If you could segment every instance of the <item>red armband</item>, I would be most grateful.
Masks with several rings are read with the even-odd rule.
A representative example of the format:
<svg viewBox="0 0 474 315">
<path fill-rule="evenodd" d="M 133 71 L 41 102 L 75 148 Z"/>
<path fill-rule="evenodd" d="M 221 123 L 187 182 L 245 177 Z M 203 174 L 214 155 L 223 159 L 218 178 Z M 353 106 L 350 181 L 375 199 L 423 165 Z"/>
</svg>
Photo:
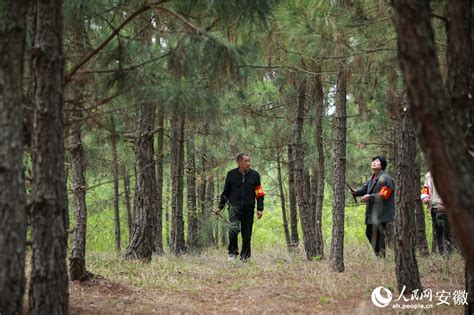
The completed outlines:
<svg viewBox="0 0 474 315">
<path fill-rule="evenodd" d="M 430 195 L 429 190 L 430 189 L 426 186 L 424 186 L 421 193 L 422 195 L 426 195 L 428 196 Z"/>
<path fill-rule="evenodd" d="M 392 192 L 392 191 L 389 187 L 385 186 L 383 186 L 380 191 L 379 194 L 384 200 L 388 200 Z"/>
<path fill-rule="evenodd" d="M 265 196 L 265 193 L 262 186 L 260 185 L 255 187 L 255 194 L 256 198 L 259 198 Z"/>
</svg>

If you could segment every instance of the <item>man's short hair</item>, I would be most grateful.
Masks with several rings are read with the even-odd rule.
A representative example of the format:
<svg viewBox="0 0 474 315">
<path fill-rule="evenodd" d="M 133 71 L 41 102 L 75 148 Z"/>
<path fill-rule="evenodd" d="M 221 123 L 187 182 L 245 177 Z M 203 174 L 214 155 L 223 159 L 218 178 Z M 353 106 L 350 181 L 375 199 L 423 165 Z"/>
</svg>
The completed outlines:
<svg viewBox="0 0 474 315">
<path fill-rule="evenodd" d="M 243 159 L 244 156 L 250 157 L 249 154 L 248 154 L 244 152 L 240 153 L 237 155 L 236 161 L 239 162 Z"/>
<path fill-rule="evenodd" d="M 373 161 L 377 159 L 381 162 L 381 169 L 384 170 L 386 169 L 387 164 L 387 160 L 382 156 L 376 156 L 372 158 L 372 162 Z"/>
</svg>

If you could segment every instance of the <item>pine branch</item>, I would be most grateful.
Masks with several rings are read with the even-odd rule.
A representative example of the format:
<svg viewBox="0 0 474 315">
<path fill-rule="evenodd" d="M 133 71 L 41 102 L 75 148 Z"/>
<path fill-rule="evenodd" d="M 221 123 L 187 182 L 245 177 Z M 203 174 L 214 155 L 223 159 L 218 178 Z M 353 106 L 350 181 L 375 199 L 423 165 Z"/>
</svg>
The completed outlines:
<svg viewBox="0 0 474 315">
<path fill-rule="evenodd" d="M 167 2 L 167 0 L 163 0 L 155 3 L 143 6 L 134 12 L 120 24 L 120 26 L 113 30 L 113 31 L 99 46 L 84 57 L 79 63 L 74 66 L 65 79 L 65 86 L 69 83 L 76 72 L 82 67 L 93 57 L 105 47 L 114 37 L 118 35 L 122 28 L 123 28 L 128 24 L 135 18 L 144 12 L 160 4 Z"/>
</svg>

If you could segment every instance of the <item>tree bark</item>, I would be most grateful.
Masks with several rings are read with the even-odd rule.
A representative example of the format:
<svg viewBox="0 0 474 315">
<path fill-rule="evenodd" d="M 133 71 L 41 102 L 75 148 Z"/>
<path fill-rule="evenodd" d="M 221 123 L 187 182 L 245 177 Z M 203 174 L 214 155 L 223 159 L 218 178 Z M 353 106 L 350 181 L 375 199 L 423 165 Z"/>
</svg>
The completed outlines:
<svg viewBox="0 0 474 315">
<path fill-rule="evenodd" d="M 474 65 L 473 46 L 472 39 L 474 35 L 473 21 L 473 5 L 472 0 L 461 0 L 459 1 L 451 1 L 447 6 L 448 15 L 447 28 L 447 53 L 448 77 L 446 81 L 449 100 L 452 105 L 456 120 L 462 130 L 464 142 L 470 152 L 474 152 L 474 119 L 473 81 L 472 66 Z"/>
<path fill-rule="evenodd" d="M 313 204 L 314 198 L 312 192 L 312 188 L 311 184 L 312 180 L 310 173 L 309 167 L 305 165 L 304 176 L 304 183 L 305 195 L 308 201 L 308 208 L 310 216 L 310 219 L 309 224 L 314 227 L 315 227 L 315 204 Z M 303 152 L 306 152 L 308 150 L 303 149 Z"/>
<path fill-rule="evenodd" d="M 298 229 L 297 204 L 296 198 L 295 183 L 295 170 L 292 145 L 288 143 L 288 183 L 289 197 L 290 219 L 290 228 L 291 247 L 298 247 L 299 242 Z"/>
<path fill-rule="evenodd" d="M 411 108 L 416 122 L 418 137 L 422 146 L 429 168 L 432 172 L 436 186 L 444 202 L 451 228 L 461 250 L 464 254 L 470 270 L 474 270 L 474 246 L 472 246 L 472 232 L 474 228 L 474 197 L 472 190 L 474 175 L 473 150 L 463 141 L 466 131 L 456 118 L 463 115 L 470 116 L 472 109 L 472 89 L 467 99 L 464 95 L 458 99 L 463 102 L 464 106 L 458 106 L 454 109 L 444 92 L 435 47 L 433 31 L 430 21 L 431 16 L 429 0 L 413 2 L 404 0 L 393 0 L 395 28 L 398 35 L 398 45 L 399 59 L 406 84 Z M 450 2 L 449 5 L 459 5 L 459 2 Z M 472 71 L 470 67 L 463 71 Z"/>
<path fill-rule="evenodd" d="M 157 125 L 158 129 L 157 134 L 157 150 L 156 167 L 157 195 L 156 206 L 157 212 L 156 217 L 157 217 L 155 233 L 154 246 L 154 253 L 158 255 L 162 255 L 164 254 L 162 234 L 163 234 L 163 186 L 164 154 L 163 150 L 164 146 L 164 110 L 162 105 L 159 105 L 158 109 L 157 120 Z"/>
<path fill-rule="evenodd" d="M 293 130 L 293 141 L 292 145 L 293 149 L 293 156 L 295 168 L 295 188 L 297 195 L 301 223 L 303 234 L 303 238 L 307 259 L 310 260 L 316 256 L 316 243 L 314 227 L 312 223 L 309 202 L 309 197 L 305 189 L 305 177 L 304 156 L 304 152 L 302 140 L 303 129 L 305 108 L 304 109 L 305 93 L 305 87 L 306 83 L 303 79 L 298 85 L 297 107 Z"/>
<path fill-rule="evenodd" d="M 35 103 L 32 157 L 33 163 L 33 182 L 32 186 L 33 204 L 31 209 L 32 261 L 29 295 L 29 314 L 67 314 L 69 310 L 69 295 L 67 267 L 66 263 L 68 216 L 66 181 L 64 161 L 64 119 L 63 115 L 64 97 L 64 77 L 63 30 L 62 1 L 45 0 L 36 2 L 36 20 L 34 72 L 35 80 Z"/>
<path fill-rule="evenodd" d="M 464 306 L 466 307 L 464 309 L 465 311 L 465 315 L 470 315 L 474 314 L 474 278 L 468 269 L 467 264 L 465 266 L 465 289 L 467 293 L 467 300 L 468 304 Z"/>
<path fill-rule="evenodd" d="M 341 64 L 338 74 L 335 101 L 336 107 L 333 119 L 334 140 L 335 138 L 334 151 L 335 160 L 334 167 L 333 194 L 334 194 L 333 217 L 332 242 L 331 241 L 330 259 L 333 270 L 339 272 L 343 272 L 345 268 L 343 255 L 344 241 L 344 223 L 345 213 L 344 215 L 345 201 L 346 151 L 346 109 L 347 71 Z"/>
<path fill-rule="evenodd" d="M 211 212 L 213 208 L 214 210 L 214 178 L 212 172 L 208 172 L 207 177 L 206 201 L 206 211 L 204 216 L 207 220 L 207 236 L 206 234 L 207 244 L 210 245 L 217 243 L 216 242 L 213 231 L 214 231 L 215 225 L 211 218 L 212 213 Z"/>
<path fill-rule="evenodd" d="M 206 135 L 204 135 L 202 141 L 200 151 L 200 160 L 201 162 L 200 173 L 197 177 L 198 183 L 198 200 L 199 212 L 198 241 L 199 239 L 198 246 L 203 247 L 208 241 L 206 237 L 207 235 L 206 207 L 207 174 L 207 142 Z M 205 133 L 207 130 L 207 126 L 205 126 Z"/>
<path fill-rule="evenodd" d="M 397 286 L 400 293 L 405 285 L 407 293 L 417 289 L 422 290 L 415 251 L 415 231 L 414 224 L 415 194 L 418 194 L 419 188 L 415 186 L 414 175 L 414 167 L 416 156 L 416 143 L 414 125 L 410 114 L 407 107 L 403 107 L 404 113 L 402 113 L 400 127 L 398 135 L 398 141 L 399 145 L 397 163 L 397 179 L 399 183 L 396 198 L 397 209 L 395 220 L 395 258 L 396 264 Z"/>
<path fill-rule="evenodd" d="M 291 248 L 291 241 L 290 236 L 287 219 L 286 208 L 285 193 L 284 193 L 282 176 L 281 171 L 281 165 L 280 158 L 281 160 L 281 155 L 280 151 L 278 151 L 277 156 L 277 164 L 278 184 L 280 196 L 280 200 L 282 212 L 283 225 L 285 236 L 286 244 L 289 251 Z"/>
<path fill-rule="evenodd" d="M 127 172 L 127 171 L 124 164 L 122 169 L 123 173 L 123 180 L 124 190 L 125 204 L 127 212 L 127 218 L 129 237 L 129 242 L 130 242 L 133 231 L 133 219 L 131 207 L 130 196 L 130 177 Z"/>
<path fill-rule="evenodd" d="M 322 213 L 324 198 L 325 172 L 325 161 L 323 139 L 323 128 L 324 106 L 324 94 L 321 76 L 319 74 L 315 77 L 313 94 L 315 110 L 315 135 L 317 154 L 317 162 L 315 186 L 312 188 L 315 195 L 315 227 L 316 241 L 317 255 L 323 257 L 324 253 L 324 245 L 322 231 Z M 315 71 L 317 73 L 321 72 L 321 68 L 319 64 Z"/>
<path fill-rule="evenodd" d="M 157 191 L 153 143 L 153 134 L 155 119 L 155 108 L 150 102 L 143 102 L 139 105 L 138 124 L 138 133 L 135 139 L 136 190 L 135 195 L 136 203 L 134 217 L 134 229 L 130 243 L 127 248 L 124 256 L 129 259 L 138 259 L 146 261 L 151 261 L 153 251 L 155 235 L 156 213 L 157 213 L 156 206 Z"/>
<path fill-rule="evenodd" d="M 198 225 L 197 217 L 197 213 L 196 186 L 196 176 L 195 153 L 195 148 L 194 135 L 190 134 L 187 142 L 187 200 L 188 222 L 188 234 L 187 245 L 188 249 L 195 249 L 197 246 L 197 232 Z"/>
<path fill-rule="evenodd" d="M 179 108 L 175 108 L 173 112 L 170 124 L 171 128 L 171 137 L 170 141 L 171 147 L 171 154 L 172 194 L 172 211 L 171 242 L 171 251 L 176 255 L 180 255 L 185 253 L 184 225 L 183 208 L 183 192 L 184 158 L 183 154 L 184 140 L 184 115 L 181 113 Z"/>
<path fill-rule="evenodd" d="M 112 151 L 113 176 L 114 190 L 114 217 L 115 239 L 115 248 L 116 252 L 121 252 L 121 233 L 120 226 L 119 191 L 119 167 L 117 147 L 118 135 L 116 131 L 115 122 L 113 115 L 111 118 L 111 132 L 110 136 Z"/>
<path fill-rule="evenodd" d="M 0 124 L 1 128 L 0 139 L 0 185 L 1 189 L 0 210 L 0 310 L 6 314 L 22 314 L 23 296 L 25 285 L 25 270 L 26 207 L 25 184 L 23 170 L 23 116 L 21 107 L 23 72 L 23 61 L 28 1 L 5 0 L 3 4 L 3 9 L 0 20 L 0 113 Z"/>
<path fill-rule="evenodd" d="M 69 116 L 67 119 L 69 123 L 69 151 L 72 179 L 72 183 L 75 226 L 73 230 L 73 242 L 69 267 L 71 280 L 86 281 L 93 275 L 86 270 L 86 263 L 85 259 L 86 251 L 86 236 L 87 216 L 86 193 L 86 180 L 85 176 L 86 168 L 85 154 L 82 142 L 81 125 L 84 118 L 84 106 L 85 96 L 83 92 L 87 83 L 87 79 L 82 75 L 77 78 L 70 87 L 72 102 L 70 102 L 68 110 Z M 82 56 L 86 51 L 85 27 L 83 17 L 80 12 L 73 17 L 72 25 L 73 49 Z"/>
</svg>

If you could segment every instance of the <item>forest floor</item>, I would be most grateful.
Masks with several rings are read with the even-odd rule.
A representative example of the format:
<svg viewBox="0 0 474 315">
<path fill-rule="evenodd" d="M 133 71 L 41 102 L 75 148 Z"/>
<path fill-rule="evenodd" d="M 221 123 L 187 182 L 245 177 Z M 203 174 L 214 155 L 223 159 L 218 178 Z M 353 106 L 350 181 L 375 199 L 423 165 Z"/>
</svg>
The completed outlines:
<svg viewBox="0 0 474 315">
<path fill-rule="evenodd" d="M 284 249 L 273 248 L 254 252 L 251 262 L 227 261 L 225 249 L 212 249 L 198 255 L 186 255 L 179 257 L 168 255 L 154 257 L 151 263 L 128 261 L 114 254 L 90 253 L 87 258 L 88 269 L 99 277 L 85 283 L 71 282 L 70 289 L 71 314 L 137 314 L 170 313 L 322 313 L 346 314 L 400 313 L 403 309 L 394 309 L 393 305 L 398 303 L 403 307 L 414 303 L 395 301 L 401 295 L 394 291 L 392 301 L 385 309 L 374 306 L 371 301 L 371 293 L 377 286 L 384 286 L 393 292 L 397 286 L 393 250 L 385 260 L 377 259 L 366 245 L 354 248 L 345 248 L 345 273 L 332 272 L 328 260 L 306 262 L 301 253 L 289 255 Z M 433 308 L 425 312 L 435 314 L 460 314 L 463 310 L 462 306 L 454 305 L 453 293 L 457 290 L 464 290 L 464 263 L 459 253 L 449 258 L 434 256 L 418 258 L 423 289 L 432 289 L 433 297 L 431 303 L 424 297 L 423 304 L 432 304 Z M 436 293 L 443 290 L 449 294 L 447 301 L 450 305 L 436 305 L 440 300 Z M 419 309 L 402 312 L 421 313 Z"/>
</svg>

